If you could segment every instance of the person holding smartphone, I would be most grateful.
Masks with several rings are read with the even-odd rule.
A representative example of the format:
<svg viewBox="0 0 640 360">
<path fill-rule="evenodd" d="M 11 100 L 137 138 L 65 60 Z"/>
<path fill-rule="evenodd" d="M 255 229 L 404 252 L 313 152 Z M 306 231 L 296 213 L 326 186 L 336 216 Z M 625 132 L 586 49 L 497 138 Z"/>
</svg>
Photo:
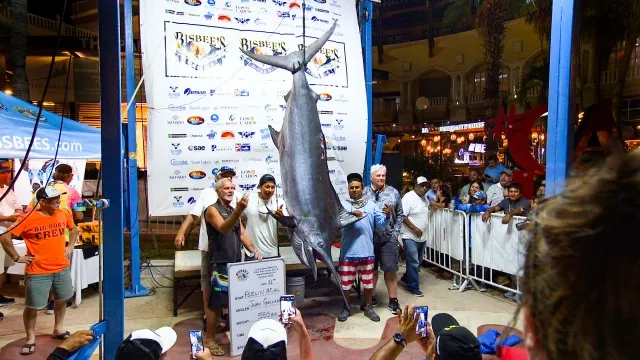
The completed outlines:
<svg viewBox="0 0 640 360">
<path fill-rule="evenodd" d="M 242 245 L 250 252 L 248 258 L 262 259 L 261 254 L 256 251 L 244 227 L 240 221 L 241 216 L 248 204 L 248 195 L 243 196 L 237 203 L 235 208 L 231 206 L 235 192 L 235 186 L 229 179 L 223 178 L 216 183 L 215 188 L 218 195 L 218 200 L 204 211 L 208 239 L 211 282 L 211 291 L 206 309 L 207 330 L 205 344 L 215 356 L 223 356 L 226 352 L 215 342 L 215 331 L 216 325 L 221 316 L 223 307 L 228 306 L 228 283 L 227 264 L 241 262 Z"/>
</svg>

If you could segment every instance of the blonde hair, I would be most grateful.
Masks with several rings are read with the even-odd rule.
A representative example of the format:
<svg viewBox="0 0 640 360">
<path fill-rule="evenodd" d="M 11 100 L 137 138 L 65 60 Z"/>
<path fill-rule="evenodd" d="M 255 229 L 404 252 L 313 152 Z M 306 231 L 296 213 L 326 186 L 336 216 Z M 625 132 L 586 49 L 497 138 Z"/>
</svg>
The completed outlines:
<svg viewBox="0 0 640 360">
<path fill-rule="evenodd" d="M 386 166 L 385 166 L 381 164 L 375 164 L 371 166 L 370 171 L 370 176 L 374 176 L 377 172 L 384 172 L 386 175 L 387 170 Z"/>
<path fill-rule="evenodd" d="M 539 347 L 544 350 L 548 360 L 617 360 L 637 358 L 639 352 L 636 344 L 640 336 L 640 242 L 637 235 L 637 225 L 640 220 L 640 151 L 635 151 L 622 157 L 619 163 L 601 167 L 584 176 L 569 181 L 563 193 L 540 203 L 528 229 L 529 238 L 522 282 L 523 300 L 522 306 L 528 309 Z"/>
</svg>

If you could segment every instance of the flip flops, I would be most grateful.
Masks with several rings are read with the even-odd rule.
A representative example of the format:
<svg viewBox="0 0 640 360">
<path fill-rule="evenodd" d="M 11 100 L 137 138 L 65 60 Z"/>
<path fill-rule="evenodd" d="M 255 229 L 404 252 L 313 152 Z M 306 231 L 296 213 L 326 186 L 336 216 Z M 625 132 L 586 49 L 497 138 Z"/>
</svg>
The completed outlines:
<svg viewBox="0 0 640 360">
<path fill-rule="evenodd" d="M 20 355 L 30 355 L 34 353 L 35 352 L 36 344 L 34 343 L 29 343 L 31 344 L 25 343 L 22 347 L 20 353 Z"/>
<path fill-rule="evenodd" d="M 52 335 L 51 334 L 51 338 L 53 338 L 59 340 L 65 340 L 71 336 L 70 332 L 68 331 L 66 331 L 63 333 Z"/>
<path fill-rule="evenodd" d="M 220 357 L 225 355 L 225 351 L 218 345 L 214 345 L 209 348 L 213 356 L 217 356 Z"/>
</svg>

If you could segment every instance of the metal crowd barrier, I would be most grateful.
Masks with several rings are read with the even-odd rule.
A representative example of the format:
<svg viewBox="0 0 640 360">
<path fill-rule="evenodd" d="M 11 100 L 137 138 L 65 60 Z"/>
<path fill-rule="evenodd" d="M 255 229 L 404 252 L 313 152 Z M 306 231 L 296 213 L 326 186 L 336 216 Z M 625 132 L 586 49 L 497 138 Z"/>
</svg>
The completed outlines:
<svg viewBox="0 0 640 360">
<path fill-rule="evenodd" d="M 441 268 L 461 278 L 460 292 L 464 291 L 469 283 L 479 291 L 478 283 L 483 283 L 507 291 L 512 291 L 520 295 L 519 280 L 524 260 L 524 232 L 517 230 L 516 225 L 527 219 L 523 217 L 513 217 L 508 224 L 502 224 L 503 214 L 492 214 L 490 221 L 486 223 L 482 222 L 482 213 L 466 213 L 457 210 L 441 209 L 430 210 L 425 251 L 423 260 Z M 507 287 L 498 281 L 500 276 L 510 278 L 512 287 Z"/>
</svg>

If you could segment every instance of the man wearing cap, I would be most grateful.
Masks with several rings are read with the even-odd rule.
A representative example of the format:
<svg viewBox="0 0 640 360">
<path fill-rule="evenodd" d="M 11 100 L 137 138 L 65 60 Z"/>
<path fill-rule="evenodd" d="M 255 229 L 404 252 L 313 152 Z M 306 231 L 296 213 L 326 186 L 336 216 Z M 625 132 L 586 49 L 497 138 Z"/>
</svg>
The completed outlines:
<svg viewBox="0 0 640 360">
<path fill-rule="evenodd" d="M 386 183 L 386 176 L 387 170 L 385 166 L 381 164 L 374 164 L 370 169 L 371 186 L 365 189 L 365 197 L 377 205 L 378 209 L 382 211 L 387 205 L 391 207 L 391 216 L 388 225 L 383 229 L 376 228 L 374 234 L 374 253 L 375 259 L 373 284 L 374 288 L 373 293 L 375 293 L 378 277 L 378 265 L 384 273 L 384 280 L 388 291 L 389 297 L 388 309 L 394 314 L 400 314 L 401 310 L 397 296 L 397 272 L 399 269 L 399 264 L 398 239 L 404 215 L 400 196 L 397 190 Z M 375 295 L 372 301 L 373 307 L 377 306 Z M 360 308 L 364 311 L 364 306 Z"/>
<path fill-rule="evenodd" d="M 419 288 L 419 275 L 418 271 L 423 257 L 425 247 L 429 213 L 429 203 L 425 196 L 428 189 L 428 181 L 425 177 L 421 176 L 417 178 L 415 188 L 406 194 L 402 199 L 402 206 L 404 213 L 403 223 L 401 228 L 400 237 L 403 241 L 406 254 L 406 271 L 400 280 L 407 285 L 407 290 L 415 296 L 420 297 L 424 296 L 422 292 Z"/>
<path fill-rule="evenodd" d="M 270 319 L 264 319 L 254 323 L 248 334 L 248 339 L 242 354 L 241 360 L 287 360 L 287 333 L 285 327 L 280 322 Z M 290 317 L 291 324 L 290 327 L 298 336 L 299 344 L 299 354 L 298 358 L 301 360 L 315 360 L 310 337 L 307 329 L 304 323 L 301 312 L 296 308 L 295 316 Z"/>
<path fill-rule="evenodd" d="M 8 227 L 14 222 L 15 222 L 22 213 L 22 208 L 18 202 L 15 194 L 9 186 L 11 179 L 11 169 L 8 161 L 0 160 L 0 196 L 5 196 L 0 203 L 0 234 L 5 233 Z M 2 248 L 0 248 L 0 291 L 4 282 L 6 269 L 14 264 L 11 257 L 7 256 Z M 6 297 L 0 294 L 0 307 L 10 305 L 16 301 L 12 298 Z"/>
<path fill-rule="evenodd" d="M 35 330 L 37 310 L 47 305 L 49 292 L 53 291 L 55 303 L 54 305 L 55 321 L 52 337 L 59 339 L 66 339 L 70 334 L 63 329 L 63 324 L 67 300 L 72 297 L 73 291 L 69 266 L 71 257 L 78 234 L 78 230 L 69 212 L 60 209 L 60 198 L 62 194 L 52 186 L 47 186 L 36 191 L 38 206 L 35 211 L 22 215 L 9 229 L 10 233 L 4 234 L 0 240 L 5 251 L 15 262 L 28 264 L 25 267 L 25 302 L 24 319 L 26 334 L 26 341 L 21 350 L 21 354 L 27 355 L 35 352 Z M 17 253 L 12 242 L 12 236 L 24 238 L 27 249 L 27 255 L 21 256 Z M 66 246 L 65 230 L 70 230 L 70 241 Z"/>
<path fill-rule="evenodd" d="M 204 210 L 214 203 L 218 200 L 218 195 L 213 186 L 219 179 L 226 178 L 232 180 L 236 173 L 233 168 L 226 166 L 222 166 L 216 174 L 214 184 L 210 187 L 202 190 L 198 198 L 183 222 L 175 238 L 174 244 L 178 249 L 184 246 L 185 236 L 193 223 L 200 221 L 198 248 L 201 252 L 201 285 L 205 310 L 211 291 L 210 280 L 211 274 L 209 262 L 208 242 L 206 222 L 201 220 Z M 236 201 L 241 198 L 241 194 L 237 191 L 231 205 L 235 206 Z"/>
<path fill-rule="evenodd" d="M 491 207 L 498 205 L 507 195 L 506 192 L 507 186 L 512 180 L 513 172 L 506 168 L 501 171 L 500 175 L 499 182 L 489 187 L 486 193 L 487 197 L 487 204 Z"/>
<path fill-rule="evenodd" d="M 84 214 L 84 208 L 82 204 L 82 197 L 76 189 L 70 186 L 74 176 L 73 169 L 69 164 L 60 164 L 55 169 L 51 176 L 52 180 L 48 185 L 53 187 L 62 194 L 61 198 L 60 209 L 67 211 L 72 215 L 76 223 L 82 221 Z M 26 212 L 30 212 L 32 207 L 38 203 L 34 193 L 31 203 L 27 208 Z"/>
<path fill-rule="evenodd" d="M 286 214 L 286 210 L 284 201 L 274 196 L 276 189 L 276 181 L 273 175 L 269 174 L 265 174 L 260 178 L 257 193 L 251 193 L 249 196 L 248 205 L 244 212 L 247 221 L 246 226 L 246 230 L 256 250 L 265 258 L 275 257 L 279 256 L 279 251 L 277 235 L 277 221 L 273 217 L 269 215 L 269 211 L 273 212 L 276 217 L 281 217 Z"/>
<path fill-rule="evenodd" d="M 502 172 L 509 169 L 502 164 L 498 162 L 498 158 L 495 154 L 493 155 L 489 155 L 487 161 L 487 166 L 485 169 L 483 176 L 485 183 L 485 189 L 499 182 L 499 178 Z"/>
<path fill-rule="evenodd" d="M 376 204 L 363 196 L 364 188 L 362 175 L 356 173 L 347 175 L 348 188 L 350 198 L 341 202 L 344 208 L 358 217 L 365 216 L 365 218 L 342 229 L 339 264 L 339 271 L 342 288 L 346 292 L 350 291 L 355 282 L 356 276 L 359 276 L 365 292 L 364 315 L 371 320 L 376 322 L 381 320 L 372 307 L 372 301 L 374 293 L 373 275 L 375 262 L 373 236 L 375 228 L 384 229 L 387 225 L 391 212 L 391 206 L 387 203 L 381 212 Z M 350 309 L 345 305 L 338 318 L 339 321 L 346 321 L 350 314 Z"/>
</svg>

